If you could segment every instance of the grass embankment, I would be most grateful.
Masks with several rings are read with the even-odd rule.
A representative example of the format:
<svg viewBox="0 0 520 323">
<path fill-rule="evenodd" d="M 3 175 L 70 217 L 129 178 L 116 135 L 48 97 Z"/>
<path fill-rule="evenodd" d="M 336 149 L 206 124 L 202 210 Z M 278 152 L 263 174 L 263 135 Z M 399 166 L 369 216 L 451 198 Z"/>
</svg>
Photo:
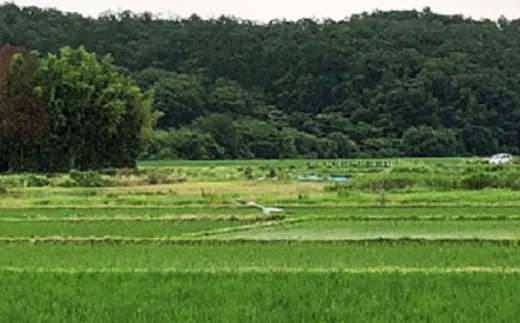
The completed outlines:
<svg viewBox="0 0 520 323">
<path fill-rule="evenodd" d="M 145 207 L 141 206 L 135 207 L 86 207 L 82 206 L 68 207 L 47 206 L 44 207 L 0 208 L 0 219 L 89 219 L 192 219 L 196 220 L 229 219 L 233 218 L 242 219 L 261 219 L 266 218 L 258 209 L 240 206 L 217 206 L 207 207 L 203 206 L 185 207 Z M 292 206 L 287 208 L 287 218 L 315 218 L 356 219 L 361 220 L 377 218 L 401 220 L 428 219 L 515 219 L 520 217 L 520 209 L 512 206 L 495 207 L 489 206 L 453 206 L 449 207 L 421 206 L 356 207 L 338 206 Z"/>
</svg>

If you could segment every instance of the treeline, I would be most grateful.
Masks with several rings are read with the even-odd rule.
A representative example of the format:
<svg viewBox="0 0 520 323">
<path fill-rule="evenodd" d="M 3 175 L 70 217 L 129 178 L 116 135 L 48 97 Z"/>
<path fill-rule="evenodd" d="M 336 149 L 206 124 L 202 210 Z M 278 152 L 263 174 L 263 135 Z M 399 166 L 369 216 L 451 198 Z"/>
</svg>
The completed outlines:
<svg viewBox="0 0 520 323">
<path fill-rule="evenodd" d="M 272 21 L 265 24 L 225 17 L 207 20 L 195 16 L 185 19 L 165 19 L 148 14 L 106 13 L 95 19 L 49 10 L 6 4 L 0 8 L 0 43 L 26 46 L 44 53 L 57 51 L 63 46 L 84 46 L 90 51 L 113 56 L 120 72 L 133 76 L 141 88 L 155 90 L 154 108 L 162 113 L 153 141 L 144 156 L 148 158 L 176 157 L 194 159 L 232 158 L 359 157 L 486 155 L 500 151 L 520 153 L 520 20 L 478 21 L 458 16 L 438 15 L 430 11 L 378 12 L 356 15 L 342 21 Z"/>
</svg>

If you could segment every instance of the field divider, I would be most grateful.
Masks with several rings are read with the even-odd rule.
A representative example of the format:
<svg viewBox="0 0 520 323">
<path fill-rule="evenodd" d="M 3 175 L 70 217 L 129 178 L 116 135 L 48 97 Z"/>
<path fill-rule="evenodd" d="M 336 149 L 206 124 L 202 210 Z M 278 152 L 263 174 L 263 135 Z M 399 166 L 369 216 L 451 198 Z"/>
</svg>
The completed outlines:
<svg viewBox="0 0 520 323">
<path fill-rule="evenodd" d="M 83 269 L 73 268 L 31 268 L 9 267 L 0 267 L 0 273 L 25 273 L 56 274 L 155 274 L 245 274 L 249 273 L 268 274 L 284 273 L 289 274 L 314 273 L 319 274 L 422 274 L 431 275 L 454 274 L 520 274 L 520 267 L 480 267 L 476 266 L 472 267 L 366 267 L 344 268 L 317 267 L 311 268 L 289 267 L 271 267 L 241 267 L 231 268 L 227 267 L 190 269 L 180 268 L 163 268 L 159 269 L 141 268 L 87 268 Z"/>
<path fill-rule="evenodd" d="M 180 236 L 185 237 L 200 238 L 209 236 L 213 236 L 221 234 L 225 234 L 251 231 L 257 229 L 276 227 L 286 225 L 290 225 L 303 222 L 307 220 L 302 218 L 303 219 L 288 219 L 280 221 L 274 221 L 255 223 L 256 224 L 242 226 L 227 228 L 223 228 L 212 230 L 207 231 L 197 232 L 183 234 Z"/>
<path fill-rule="evenodd" d="M 382 206 L 378 204 L 340 204 L 336 203 L 316 204 L 295 204 L 291 199 L 290 202 L 281 204 L 296 209 L 322 209 L 324 206 L 330 209 L 361 209 L 365 210 L 376 209 L 380 210 L 383 209 L 441 209 L 445 207 L 449 207 L 453 209 L 469 209 L 491 208 L 518 209 L 518 204 L 500 204 L 500 205 L 485 203 L 461 203 L 455 204 L 451 203 L 417 204 L 394 204 Z M 182 205 L 175 204 L 169 205 L 118 205 L 114 206 L 110 205 L 83 205 L 71 204 L 69 205 L 40 205 L 36 206 L 32 205 L 18 206 L 0 207 L 0 211 L 5 210 L 81 210 L 89 209 L 110 210 L 130 209 L 133 210 L 161 210 L 170 209 L 174 210 L 179 209 L 199 209 L 203 210 L 207 208 L 207 205 L 194 204 Z M 239 209 L 244 209 L 244 206 L 220 205 L 211 206 L 212 209 L 220 210 Z"/>
<path fill-rule="evenodd" d="M 140 216 L 126 217 L 68 217 L 60 218 L 42 217 L 20 218 L 0 218 L 0 222 L 61 222 L 195 222 L 199 221 L 218 222 L 231 221 L 242 222 L 262 222 L 280 220 L 286 219 L 284 216 L 272 216 L 268 217 L 258 216 L 238 216 L 234 215 L 226 216 L 210 216 L 188 215 L 182 215 L 178 216 L 141 217 Z"/>
<path fill-rule="evenodd" d="M 467 244 L 520 247 L 520 240 L 516 239 L 482 239 L 478 238 L 464 239 L 436 239 L 414 238 L 385 238 L 363 239 L 312 240 L 294 239 L 273 239 L 269 240 L 253 239 L 216 239 L 173 237 L 173 238 L 166 237 L 146 238 L 122 237 L 111 236 L 95 237 L 47 236 L 49 237 L 11 238 L 0 238 L 0 244 L 7 245 L 19 244 L 22 245 L 32 244 L 36 245 L 61 244 L 75 244 L 79 245 L 86 244 L 96 245 L 145 244 L 180 245 L 193 246 L 204 245 L 210 246 L 229 245 L 269 245 L 284 244 L 288 245 L 295 244 L 318 245 L 350 245 L 369 246 L 378 245 L 382 246 L 389 245 L 408 245 L 412 244 L 419 245 L 462 245 Z"/>
<path fill-rule="evenodd" d="M 349 222 L 364 221 L 368 222 L 373 221 L 400 221 L 404 222 L 425 221 L 425 222 L 429 221 L 433 222 L 438 221 L 479 221 L 520 221 L 520 212 L 519 215 L 473 215 L 475 216 L 461 215 L 419 216 L 400 216 L 368 215 L 358 216 L 360 215 L 352 216 L 320 216 L 316 217 L 308 216 L 300 218 L 310 221 L 334 221 Z"/>
<path fill-rule="evenodd" d="M 277 221 L 281 224 L 288 220 L 292 223 L 308 221 L 337 221 L 346 222 L 395 221 L 410 222 L 429 221 L 433 222 L 438 221 L 516 221 L 520 221 L 520 214 L 518 215 L 472 215 L 410 216 L 387 216 L 383 215 L 343 216 L 298 216 L 294 217 L 288 216 L 272 216 L 268 217 L 260 216 L 249 216 L 245 215 L 239 216 L 235 215 L 225 216 L 211 216 L 191 215 L 147 217 L 133 216 L 129 217 L 125 216 L 107 217 L 66 217 L 62 218 L 42 217 L 18 218 L 0 218 L 0 222 L 10 223 L 43 222 L 74 222 L 78 223 L 83 222 L 195 222 L 199 221 L 218 222 L 230 221 L 257 223 L 269 223 Z"/>
<path fill-rule="evenodd" d="M 483 208 L 492 208 L 497 207 L 507 209 L 519 209 L 520 202 L 514 201 L 508 201 L 498 204 L 490 202 L 473 202 L 469 203 L 451 202 L 429 202 L 400 204 L 400 202 L 390 202 L 384 206 L 376 203 L 363 203 L 355 202 L 345 203 L 312 201 L 312 203 L 303 203 L 292 200 L 270 200 L 265 203 L 272 203 L 290 209 L 321 209 L 325 207 L 331 209 L 383 209 L 433 209 L 450 208 L 454 209 L 459 208 L 472 208 L 476 209 Z M 209 207 L 223 210 L 238 209 L 242 208 L 226 204 L 216 205 L 207 203 L 201 204 L 201 200 L 190 204 L 179 203 L 175 204 L 155 205 L 151 204 L 147 205 L 143 205 L 121 204 L 108 206 L 100 203 L 90 204 L 71 204 L 41 205 L 29 204 L 17 206 L 4 206 L 0 207 L 0 212 L 2 209 L 19 210 L 35 210 L 39 209 L 48 210 L 64 210 L 68 209 L 75 210 L 95 209 L 104 210 L 130 209 L 133 210 L 163 210 L 172 209 L 172 210 L 189 208 L 203 210 Z"/>
</svg>

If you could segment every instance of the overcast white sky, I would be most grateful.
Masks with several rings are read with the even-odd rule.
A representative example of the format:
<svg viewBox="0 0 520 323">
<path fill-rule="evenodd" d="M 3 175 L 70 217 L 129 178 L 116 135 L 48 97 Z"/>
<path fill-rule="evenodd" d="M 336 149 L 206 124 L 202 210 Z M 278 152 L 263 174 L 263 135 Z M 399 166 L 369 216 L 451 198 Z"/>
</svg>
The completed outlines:
<svg viewBox="0 0 520 323">
<path fill-rule="evenodd" d="M 366 11 L 370 12 L 376 9 L 384 10 L 415 9 L 420 10 L 428 5 L 435 12 L 450 14 L 463 14 L 477 19 L 484 18 L 496 19 L 503 15 L 511 19 L 520 18 L 520 0 L 14 0 L 13 2 L 21 6 L 33 5 L 41 7 L 49 7 L 71 12 L 79 12 L 86 15 L 97 17 L 99 13 L 110 9 L 114 11 L 129 9 L 135 12 L 149 11 L 155 13 L 164 13 L 186 17 L 194 13 L 205 18 L 223 15 L 231 15 L 241 18 L 262 21 L 285 18 L 291 20 L 295 20 L 303 17 L 312 18 L 323 18 L 342 19 L 356 13 Z"/>
</svg>

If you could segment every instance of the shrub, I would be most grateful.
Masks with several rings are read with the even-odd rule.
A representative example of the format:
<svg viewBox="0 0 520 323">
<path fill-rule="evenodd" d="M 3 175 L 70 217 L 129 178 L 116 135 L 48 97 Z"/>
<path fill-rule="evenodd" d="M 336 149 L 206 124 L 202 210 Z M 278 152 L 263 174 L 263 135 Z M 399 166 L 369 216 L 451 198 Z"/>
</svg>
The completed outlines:
<svg viewBox="0 0 520 323">
<path fill-rule="evenodd" d="M 372 190 L 390 190 L 403 189 L 411 187 L 417 185 L 418 182 L 417 179 L 411 176 L 402 176 L 398 177 L 383 178 L 378 181 L 374 181 L 373 185 L 374 185 Z"/>
<path fill-rule="evenodd" d="M 153 169 L 147 172 L 147 181 L 149 185 L 166 184 L 171 184 L 180 182 L 183 180 L 180 180 L 172 174 L 172 172 L 168 170 Z"/>
<path fill-rule="evenodd" d="M 63 177 L 58 180 L 57 185 L 57 186 L 62 187 L 70 188 L 74 187 L 78 187 L 78 183 L 72 179 L 68 176 L 67 177 Z"/>
<path fill-rule="evenodd" d="M 509 172 L 505 174 L 501 180 L 501 184 L 506 188 L 508 188 L 512 190 L 520 190 L 520 174 L 516 172 Z"/>
<path fill-rule="evenodd" d="M 50 182 L 48 178 L 44 176 L 32 174 L 29 174 L 25 179 L 25 185 L 28 187 L 42 187 L 50 185 Z"/>
<path fill-rule="evenodd" d="M 23 181 L 21 176 L 19 175 L 7 175 L 9 176 L 4 176 L 0 177 L 0 186 L 3 186 L 4 188 L 8 188 L 23 187 Z"/>
<path fill-rule="evenodd" d="M 424 174 L 431 173 L 432 171 L 433 170 L 429 167 L 425 165 L 411 165 L 409 166 L 401 166 L 395 167 L 391 169 L 391 173 L 399 173 L 397 174 L 405 173 Z"/>
<path fill-rule="evenodd" d="M 381 190 L 395 190 L 409 188 L 413 186 L 417 186 L 419 182 L 418 178 L 415 176 L 404 174 L 377 174 L 379 175 L 365 177 L 353 182 L 352 184 L 355 188 L 363 190 L 367 190 L 375 192 L 379 192 Z"/>
<path fill-rule="evenodd" d="M 246 167 L 243 172 L 244 173 L 244 177 L 248 180 L 252 180 L 253 178 L 253 171 L 251 167 Z"/>
<path fill-rule="evenodd" d="M 498 187 L 498 180 L 497 175 L 479 171 L 475 173 L 469 175 L 463 178 L 461 182 L 461 186 L 463 189 L 474 190 L 481 190 L 487 188 L 494 188 Z"/>
<path fill-rule="evenodd" d="M 327 185 L 324 187 L 324 191 L 327 192 L 337 192 L 339 191 L 347 188 L 347 185 L 343 184 L 335 183 L 332 185 Z"/>
<path fill-rule="evenodd" d="M 164 174 L 157 171 L 150 171 L 149 173 L 148 171 L 147 178 L 148 184 L 152 185 L 156 185 L 163 180 L 164 176 Z"/>
<path fill-rule="evenodd" d="M 50 184 L 51 186 L 56 187 L 69 188 L 78 186 L 77 182 L 71 179 L 69 175 L 63 175 L 65 176 L 56 177 L 51 179 Z"/>
<path fill-rule="evenodd" d="M 451 176 L 439 175 L 435 175 L 429 176 L 424 179 L 424 183 L 425 187 L 442 191 L 453 190 L 457 190 L 460 186 L 460 179 L 458 175 Z"/>
<path fill-rule="evenodd" d="M 276 178 L 277 176 L 276 170 L 274 169 L 270 169 L 267 175 L 266 176 L 267 178 L 272 179 Z"/>
<path fill-rule="evenodd" d="M 69 175 L 72 180 L 77 183 L 77 186 L 82 187 L 104 187 L 107 183 L 99 172 L 91 171 L 82 172 L 75 170 L 71 170 Z"/>
<path fill-rule="evenodd" d="M 472 158 L 465 161 L 465 164 L 470 165 L 489 165 L 489 161 L 487 159 L 483 158 Z"/>
</svg>

